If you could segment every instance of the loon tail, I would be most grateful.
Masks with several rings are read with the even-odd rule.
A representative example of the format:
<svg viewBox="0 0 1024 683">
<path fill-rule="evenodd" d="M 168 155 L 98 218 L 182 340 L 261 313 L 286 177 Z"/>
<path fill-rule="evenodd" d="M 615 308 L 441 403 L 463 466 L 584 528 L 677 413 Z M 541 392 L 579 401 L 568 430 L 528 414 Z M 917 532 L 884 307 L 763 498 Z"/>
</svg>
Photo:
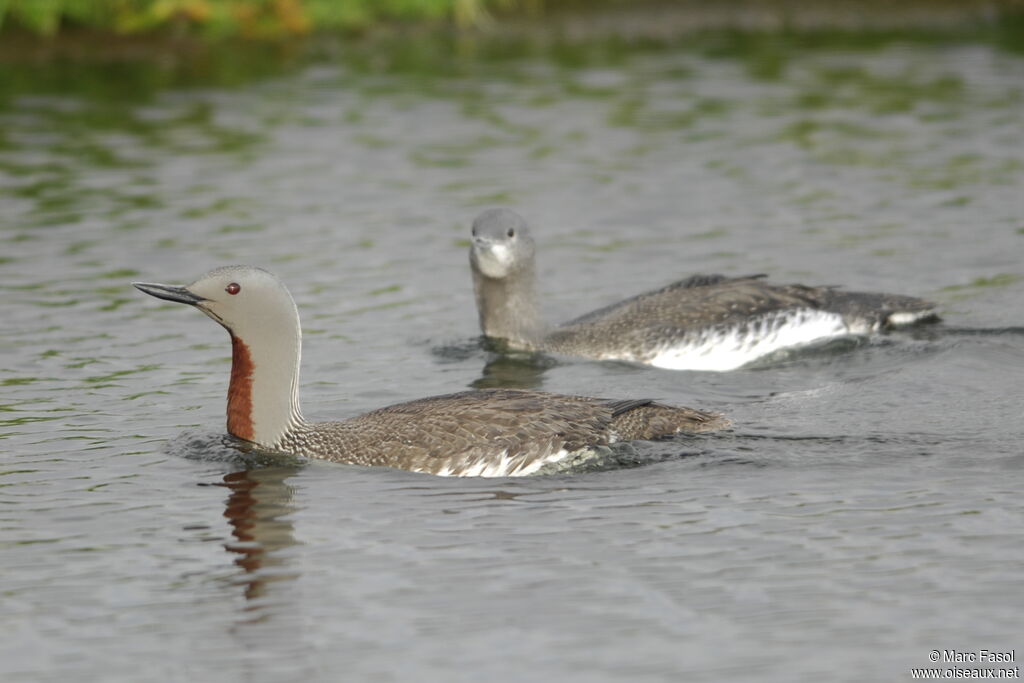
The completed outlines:
<svg viewBox="0 0 1024 683">
<path fill-rule="evenodd" d="M 607 403 L 613 415 L 610 427 L 620 440 L 648 440 L 661 438 L 680 433 L 697 433 L 722 429 L 730 425 L 729 419 L 720 415 L 683 407 L 666 406 L 649 399 L 614 401 Z"/>
<path fill-rule="evenodd" d="M 923 323 L 939 322 L 940 318 L 933 303 L 919 298 L 907 296 L 875 293 L 847 292 L 837 289 L 829 289 L 822 307 L 840 314 L 853 327 L 867 326 L 868 331 L 884 330 Z"/>
</svg>

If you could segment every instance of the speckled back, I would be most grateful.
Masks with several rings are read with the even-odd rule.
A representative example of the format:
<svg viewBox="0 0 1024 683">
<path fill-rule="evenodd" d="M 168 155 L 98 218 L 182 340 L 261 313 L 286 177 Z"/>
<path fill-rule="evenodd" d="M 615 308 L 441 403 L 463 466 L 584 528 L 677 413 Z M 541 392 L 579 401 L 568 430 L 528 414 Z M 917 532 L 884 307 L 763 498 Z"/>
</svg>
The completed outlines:
<svg viewBox="0 0 1024 683">
<path fill-rule="evenodd" d="M 699 432 L 726 426 L 726 419 L 691 409 L 664 406 L 648 400 L 620 401 L 515 390 L 495 389 L 464 392 L 428 398 L 391 406 L 344 421 L 304 425 L 288 435 L 278 447 L 298 454 L 352 464 L 388 466 L 435 474 L 483 474 L 514 475 L 534 471 L 557 454 L 574 453 L 620 440 L 660 438 L 681 432 Z"/>
</svg>

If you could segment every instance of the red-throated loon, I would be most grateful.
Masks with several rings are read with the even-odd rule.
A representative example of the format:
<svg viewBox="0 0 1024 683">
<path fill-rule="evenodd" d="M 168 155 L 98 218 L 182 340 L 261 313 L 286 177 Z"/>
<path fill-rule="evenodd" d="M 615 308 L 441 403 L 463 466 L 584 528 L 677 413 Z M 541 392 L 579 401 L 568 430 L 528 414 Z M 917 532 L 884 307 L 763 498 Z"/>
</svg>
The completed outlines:
<svg viewBox="0 0 1024 683">
<path fill-rule="evenodd" d="M 893 327 L 937 319 L 933 304 L 915 297 L 885 294 L 848 292 L 832 287 L 769 284 L 761 275 L 731 278 L 720 275 L 696 275 L 589 313 L 557 327 L 547 327 L 541 319 L 535 291 L 535 246 L 525 219 L 509 209 L 490 209 L 480 214 L 473 223 L 470 260 L 481 329 L 486 337 L 503 340 L 512 349 L 561 353 L 601 360 L 620 360 L 679 370 L 732 370 L 778 350 L 826 341 L 833 338 L 865 335 Z"/>
<path fill-rule="evenodd" d="M 615 400 L 500 389 L 461 392 L 394 405 L 343 421 L 315 423 L 304 420 L 299 405 L 299 376 L 301 333 L 298 311 L 287 288 L 270 272 L 251 266 L 233 266 L 214 269 L 186 287 L 134 282 L 138 289 L 157 298 L 192 305 L 225 327 L 231 336 L 233 350 L 227 409 L 227 429 L 232 435 L 270 449 L 297 455 L 368 466 L 385 466 L 439 475 L 466 476 L 515 476 L 531 474 L 544 466 L 620 441 L 659 439 L 679 433 L 697 433 L 726 427 L 729 421 L 721 416 L 687 408 L 667 406 L 648 399 Z"/>
</svg>

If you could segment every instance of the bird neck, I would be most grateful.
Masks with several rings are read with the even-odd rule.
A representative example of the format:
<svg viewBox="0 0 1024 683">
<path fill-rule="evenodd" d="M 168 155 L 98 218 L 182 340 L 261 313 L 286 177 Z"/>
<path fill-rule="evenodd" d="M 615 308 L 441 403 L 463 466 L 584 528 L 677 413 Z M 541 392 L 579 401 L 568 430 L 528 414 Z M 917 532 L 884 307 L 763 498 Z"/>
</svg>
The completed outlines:
<svg viewBox="0 0 1024 683">
<path fill-rule="evenodd" d="M 543 335 L 543 328 L 536 300 L 534 268 L 531 264 L 504 278 L 489 278 L 474 268 L 473 277 L 481 330 L 485 336 L 507 340 L 517 345 L 531 348 L 538 345 Z"/>
<path fill-rule="evenodd" d="M 227 430 L 234 436 L 271 448 L 276 447 L 285 436 L 303 423 L 298 397 L 299 367 L 301 352 L 301 333 L 296 326 L 294 333 L 264 330 L 255 339 L 238 336 L 232 332 L 232 365 L 227 404 Z"/>
</svg>

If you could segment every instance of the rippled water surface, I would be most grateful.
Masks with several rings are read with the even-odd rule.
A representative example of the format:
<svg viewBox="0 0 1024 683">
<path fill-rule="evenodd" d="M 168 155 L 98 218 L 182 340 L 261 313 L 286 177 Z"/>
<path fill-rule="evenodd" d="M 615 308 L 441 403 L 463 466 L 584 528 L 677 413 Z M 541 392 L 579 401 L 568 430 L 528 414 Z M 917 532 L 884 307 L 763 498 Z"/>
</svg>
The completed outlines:
<svg viewBox="0 0 1024 683">
<path fill-rule="evenodd" d="M 889 36 L 866 43 L 723 35 L 656 48 L 601 41 L 573 46 L 446 50 L 442 45 L 327 53 L 264 76 L 165 84 L 158 67 L 12 67 L 0 100 L 0 410 L 0 676 L 4 681 L 551 680 L 820 681 L 907 680 L 935 649 L 1024 651 L 1022 398 L 1024 382 L 1024 57 L 988 42 Z M 520 479 L 450 479 L 243 453 L 221 438 L 230 352 L 226 334 L 199 313 L 146 298 L 129 281 L 188 283 L 211 266 L 254 262 L 275 271 L 292 289 L 305 325 L 302 396 L 307 417 L 330 420 L 411 398 L 481 386 L 525 386 L 560 392 L 658 399 L 725 412 L 736 424 L 728 433 L 638 448 L 638 467 Z M 548 317 L 556 321 L 695 272 L 770 273 L 776 279 L 918 295 L 938 301 L 945 321 L 938 326 L 805 353 L 727 374 L 680 372 L 554 359 L 498 358 L 479 346 L 466 253 L 468 224 L 481 207 L 513 206 L 533 222 Z"/>
</svg>

